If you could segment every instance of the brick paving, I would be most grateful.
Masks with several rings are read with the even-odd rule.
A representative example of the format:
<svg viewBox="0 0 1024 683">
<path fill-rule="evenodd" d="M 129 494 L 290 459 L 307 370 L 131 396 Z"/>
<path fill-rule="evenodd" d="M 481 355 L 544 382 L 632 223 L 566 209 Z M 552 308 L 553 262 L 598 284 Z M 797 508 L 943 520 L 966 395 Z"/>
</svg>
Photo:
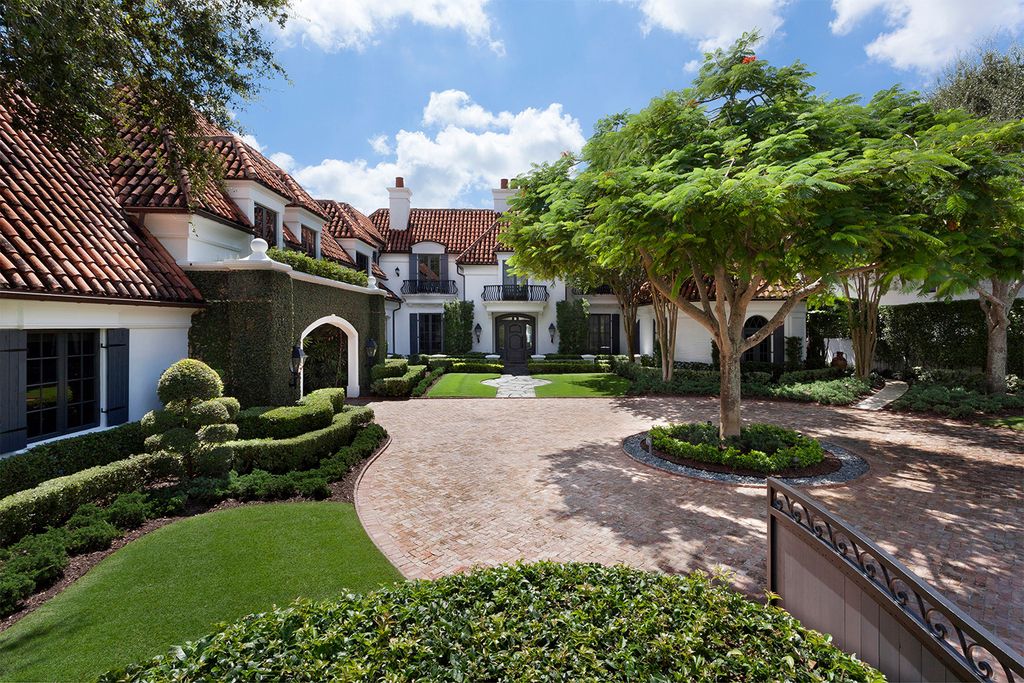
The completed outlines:
<svg viewBox="0 0 1024 683">
<path fill-rule="evenodd" d="M 721 568 L 731 571 L 736 587 L 754 595 L 763 592 L 766 550 L 764 489 L 712 484 L 655 471 L 630 459 L 621 451 L 620 440 L 657 422 L 717 419 L 717 402 L 708 398 L 633 397 L 608 399 L 454 400 L 434 399 L 372 404 L 380 421 L 394 437 L 391 447 L 366 470 L 356 494 L 356 505 L 368 533 L 406 577 L 430 577 L 519 559 L 623 563 L 644 569 L 671 572 Z M 1024 442 L 1019 433 L 924 417 L 797 404 L 749 401 L 745 405 L 744 419 L 780 423 L 837 443 L 869 460 L 871 472 L 849 485 L 811 490 L 832 510 L 854 524 L 1020 652 L 1024 648 Z"/>
</svg>

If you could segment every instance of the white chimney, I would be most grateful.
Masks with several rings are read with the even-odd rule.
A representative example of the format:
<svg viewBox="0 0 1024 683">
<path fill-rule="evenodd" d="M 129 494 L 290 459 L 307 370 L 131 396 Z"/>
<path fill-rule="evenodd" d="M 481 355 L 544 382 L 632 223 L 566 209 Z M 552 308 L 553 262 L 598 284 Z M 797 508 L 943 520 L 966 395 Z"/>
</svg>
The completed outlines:
<svg viewBox="0 0 1024 683">
<path fill-rule="evenodd" d="M 492 190 L 494 210 L 498 212 L 504 212 L 508 210 L 508 199 L 516 193 L 515 189 L 510 189 L 508 179 L 501 179 L 500 183 L 500 187 Z"/>
<path fill-rule="evenodd" d="M 404 187 L 404 177 L 396 177 L 395 183 L 395 187 L 388 188 L 389 198 L 390 220 L 390 228 L 393 230 L 407 230 L 411 208 L 411 198 L 412 194 L 411 189 Z"/>
</svg>

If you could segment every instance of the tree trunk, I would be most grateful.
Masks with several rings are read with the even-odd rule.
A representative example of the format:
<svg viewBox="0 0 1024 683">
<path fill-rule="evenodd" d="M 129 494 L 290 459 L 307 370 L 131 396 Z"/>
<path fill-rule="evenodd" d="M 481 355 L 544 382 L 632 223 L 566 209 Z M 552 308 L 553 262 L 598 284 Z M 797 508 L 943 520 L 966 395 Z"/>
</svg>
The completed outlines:
<svg viewBox="0 0 1024 683">
<path fill-rule="evenodd" d="M 993 277 L 991 281 L 991 294 L 979 288 L 979 304 L 985 313 L 987 333 L 987 347 L 985 373 L 988 390 L 992 393 L 1004 394 L 1007 390 L 1006 379 L 1008 350 L 1007 345 L 1007 337 L 1009 322 L 1009 311 L 1024 282 L 1010 282 Z"/>
<path fill-rule="evenodd" d="M 675 304 L 663 296 L 658 290 L 654 289 L 652 293 L 652 299 L 655 317 L 655 324 L 661 356 L 662 381 L 671 383 L 674 373 L 674 353 L 676 337 L 678 314 L 678 309 Z"/>
<path fill-rule="evenodd" d="M 731 350 L 728 354 L 720 353 L 720 395 L 719 399 L 720 419 L 720 435 L 722 439 L 740 435 L 741 423 L 741 372 L 740 361 L 741 355 Z"/>
<path fill-rule="evenodd" d="M 849 277 L 843 280 L 843 285 L 848 322 L 850 327 L 854 356 L 855 373 L 857 377 L 867 380 L 870 375 L 877 345 L 878 331 L 878 313 L 881 296 L 888 290 L 887 280 L 873 277 L 871 273 L 863 272 Z"/>
</svg>

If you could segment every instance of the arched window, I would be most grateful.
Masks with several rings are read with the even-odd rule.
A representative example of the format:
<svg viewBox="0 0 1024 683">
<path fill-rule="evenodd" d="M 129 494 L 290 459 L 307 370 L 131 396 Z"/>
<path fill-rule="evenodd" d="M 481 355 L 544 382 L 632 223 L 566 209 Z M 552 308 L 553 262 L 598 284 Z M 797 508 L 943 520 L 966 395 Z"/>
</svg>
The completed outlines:
<svg viewBox="0 0 1024 683">
<path fill-rule="evenodd" d="M 771 362 L 772 358 L 772 336 L 770 335 L 756 346 L 744 352 L 741 358 L 741 362 Z M 743 331 L 743 338 L 746 339 L 756 333 L 768 323 L 767 319 L 759 315 L 749 317 L 744 324 Z"/>
</svg>

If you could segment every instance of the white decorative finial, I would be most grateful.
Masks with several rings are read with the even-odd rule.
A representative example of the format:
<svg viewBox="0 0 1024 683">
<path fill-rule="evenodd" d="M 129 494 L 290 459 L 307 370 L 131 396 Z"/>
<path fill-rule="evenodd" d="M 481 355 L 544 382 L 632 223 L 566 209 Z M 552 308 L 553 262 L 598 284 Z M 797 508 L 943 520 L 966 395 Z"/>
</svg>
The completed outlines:
<svg viewBox="0 0 1024 683">
<path fill-rule="evenodd" d="M 371 289 L 377 289 L 377 280 L 375 276 L 369 274 L 368 278 L 368 282 L 367 287 Z"/>
<path fill-rule="evenodd" d="M 250 244 L 251 254 L 243 260 L 260 261 L 267 261 L 271 260 L 266 253 L 269 247 L 267 241 L 258 237 L 254 237 Z"/>
</svg>

